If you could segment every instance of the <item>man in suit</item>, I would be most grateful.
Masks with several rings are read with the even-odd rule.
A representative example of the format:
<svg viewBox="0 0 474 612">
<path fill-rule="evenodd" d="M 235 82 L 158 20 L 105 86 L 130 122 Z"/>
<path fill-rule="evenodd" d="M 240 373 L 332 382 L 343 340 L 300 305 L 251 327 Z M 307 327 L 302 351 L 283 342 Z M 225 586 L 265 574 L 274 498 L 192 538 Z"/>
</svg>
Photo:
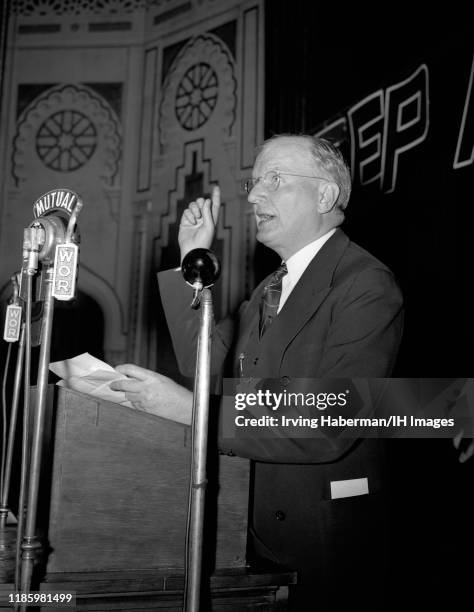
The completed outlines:
<svg viewBox="0 0 474 612">
<path fill-rule="evenodd" d="M 278 253 L 284 263 L 277 273 L 259 285 L 234 319 L 216 325 L 213 341 L 212 371 L 232 377 L 267 379 L 287 391 L 311 390 L 320 378 L 340 378 L 360 398 L 360 389 L 349 379 L 391 375 L 402 332 L 402 297 L 389 269 L 354 243 L 340 230 L 351 189 L 350 173 L 339 151 L 327 141 L 313 137 L 284 135 L 267 140 L 259 151 L 253 170 L 253 178 L 247 182 L 248 199 L 254 208 L 258 240 Z M 292 596 L 292 610 L 340 610 L 344 605 L 361 603 L 365 609 L 383 606 L 379 598 L 385 572 L 387 514 L 383 494 L 385 471 L 383 449 L 378 439 L 355 440 L 340 436 L 315 437 L 265 436 L 248 430 L 225 437 L 221 427 L 220 446 L 223 451 L 254 459 L 250 536 L 255 559 L 272 561 L 299 571 L 299 584 Z M 114 389 L 125 391 L 129 399 L 141 407 L 183 422 L 190 422 L 191 394 L 165 377 L 130 364 L 119 368 L 132 380 L 114 383 Z M 176 270 L 160 274 L 160 290 L 178 361 L 183 373 L 192 373 L 193 361 L 192 339 L 197 334 L 197 316 L 189 308 L 189 293 Z M 212 201 L 201 198 L 191 203 L 182 216 L 179 238 L 182 259 L 192 248 L 210 248 L 215 232 L 219 203 L 218 193 L 214 191 Z M 353 409 L 363 410 L 366 398 Z"/>
</svg>

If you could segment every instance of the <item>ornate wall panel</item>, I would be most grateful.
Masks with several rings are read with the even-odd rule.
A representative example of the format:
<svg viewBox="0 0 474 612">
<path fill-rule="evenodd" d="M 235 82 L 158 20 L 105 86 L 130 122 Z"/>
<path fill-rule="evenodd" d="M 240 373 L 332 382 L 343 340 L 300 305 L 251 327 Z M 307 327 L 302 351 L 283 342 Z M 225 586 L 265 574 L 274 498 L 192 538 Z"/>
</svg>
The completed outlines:
<svg viewBox="0 0 474 612">
<path fill-rule="evenodd" d="M 169 148 L 171 138 L 176 142 L 176 136 L 183 142 L 191 132 L 195 138 L 203 133 L 209 137 L 209 130 L 222 130 L 222 137 L 230 138 L 235 121 L 237 104 L 236 93 L 237 87 L 234 62 L 228 49 L 221 39 L 211 34 L 204 34 L 190 40 L 179 53 L 168 72 L 163 88 L 163 96 L 160 108 L 159 127 L 161 152 L 163 153 Z"/>
<path fill-rule="evenodd" d="M 64 180 L 69 180 L 74 172 L 85 168 L 90 164 L 94 166 L 94 170 L 105 186 L 112 187 L 117 182 L 121 152 L 121 137 L 119 121 L 112 109 L 105 100 L 85 86 L 69 85 L 61 85 L 49 89 L 35 100 L 24 110 L 19 118 L 13 144 L 12 175 L 16 186 L 24 185 L 30 181 L 37 181 L 38 176 L 44 177 L 51 171 L 56 174 L 43 180 L 57 179 L 60 173 Z"/>
<path fill-rule="evenodd" d="M 214 248 L 222 263 L 222 277 L 215 291 L 216 308 L 224 314 L 234 309 L 252 283 L 250 260 L 254 245 L 253 220 L 246 212 L 246 199 L 239 186 L 251 167 L 254 147 L 261 139 L 263 131 L 261 108 L 263 101 L 262 54 L 262 0 L 12 0 L 14 41 L 10 58 L 10 88 L 0 126 L 9 146 L 3 165 L 4 181 L 0 229 L 0 295 L 5 296 L 9 274 L 20 266 L 22 229 L 32 220 L 31 206 L 40 194 L 62 185 L 81 193 L 85 204 L 80 220 L 82 239 L 79 287 L 94 298 L 103 311 L 105 323 L 105 355 L 115 362 L 130 359 L 151 367 L 158 365 L 157 352 L 170 356 L 170 346 L 163 346 L 163 327 L 155 276 L 156 270 L 179 263 L 177 237 L 180 215 L 191 199 L 210 194 L 213 184 L 220 184 L 223 204 Z"/>
<path fill-rule="evenodd" d="M 215 308 L 219 316 L 234 310 L 252 286 L 252 260 L 255 242 L 252 217 L 249 213 L 245 195 L 241 189 L 241 179 L 248 174 L 252 164 L 255 147 L 261 140 L 263 128 L 261 108 L 263 98 L 261 32 L 260 5 L 256 3 L 225 2 L 234 7 L 225 14 L 195 25 L 191 22 L 171 36 L 159 51 L 156 78 L 159 84 L 154 108 L 144 102 L 141 145 L 145 152 L 140 155 L 145 158 L 150 148 L 148 125 L 153 129 L 153 150 L 152 183 L 147 190 L 146 169 L 140 164 L 136 190 L 150 195 L 152 211 L 146 215 L 152 226 L 152 236 L 148 237 L 152 259 L 141 273 L 155 283 L 149 272 L 179 266 L 178 230 L 181 216 L 188 203 L 199 196 L 209 197 L 213 184 L 219 184 L 222 195 L 222 204 L 214 250 L 221 261 L 221 278 L 214 291 Z M 153 358 L 153 349 L 143 350 L 141 354 L 151 367 L 166 368 L 167 353 L 164 344 L 168 342 L 166 324 L 155 314 L 160 312 L 159 300 L 152 286 L 148 311 L 134 314 L 136 327 L 151 330 L 150 343 L 158 342 L 157 362 Z M 153 86 L 149 67 L 156 54 L 151 45 L 145 60 L 146 86 L 149 92 Z M 217 3 L 200 2 L 208 7 Z"/>
<path fill-rule="evenodd" d="M 84 207 L 80 217 L 81 243 L 81 270 L 79 276 L 79 287 L 94 297 L 102 308 L 105 322 L 105 349 L 108 356 L 124 353 L 117 340 L 124 329 L 123 308 L 113 286 L 120 200 L 120 164 L 122 152 L 122 132 L 120 119 L 105 98 L 88 86 L 77 84 L 60 84 L 44 89 L 25 106 L 19 114 L 12 142 L 11 157 L 9 201 L 6 218 L 10 231 L 2 235 L 2 245 L 11 270 L 16 269 L 20 263 L 22 229 L 32 220 L 32 204 L 38 196 L 54 187 L 63 185 L 78 192 L 83 197 Z M 23 91 L 34 91 L 34 87 L 24 87 Z M 22 100 L 19 95 L 17 101 L 20 109 Z"/>
<path fill-rule="evenodd" d="M 159 116 L 160 153 L 158 170 L 161 174 L 172 159 L 176 170 L 174 176 L 166 171 L 168 210 L 160 212 L 158 231 L 158 237 L 162 248 L 166 250 L 164 260 L 159 262 L 161 268 L 180 260 L 177 245 L 177 230 L 182 212 L 191 200 L 204 194 L 209 194 L 213 183 L 219 183 L 222 189 L 223 205 L 219 223 L 218 239 L 222 240 L 217 250 L 222 251 L 223 278 L 227 284 L 230 279 L 232 228 L 236 230 L 240 220 L 236 214 L 232 219 L 228 211 L 230 204 L 239 196 L 235 192 L 235 179 L 232 175 L 228 157 L 235 148 L 233 129 L 235 125 L 237 105 L 235 63 L 228 49 L 222 40 L 211 34 L 205 34 L 193 38 L 183 47 L 170 68 L 164 83 Z M 229 287 L 222 286 L 218 296 L 218 304 L 224 312 L 228 311 L 231 298 Z M 224 166 L 219 160 L 227 162 Z M 224 230 L 225 222 L 229 226 Z"/>
<path fill-rule="evenodd" d="M 112 13 L 130 13 L 136 10 L 143 9 L 148 4 L 152 4 L 153 0 L 47 0 L 13 0 L 14 10 L 19 14 L 23 16 L 35 16 L 54 15 L 58 16 L 67 15 L 80 15 L 86 13 L 97 14 Z M 160 4 L 164 4 L 164 0 Z"/>
</svg>

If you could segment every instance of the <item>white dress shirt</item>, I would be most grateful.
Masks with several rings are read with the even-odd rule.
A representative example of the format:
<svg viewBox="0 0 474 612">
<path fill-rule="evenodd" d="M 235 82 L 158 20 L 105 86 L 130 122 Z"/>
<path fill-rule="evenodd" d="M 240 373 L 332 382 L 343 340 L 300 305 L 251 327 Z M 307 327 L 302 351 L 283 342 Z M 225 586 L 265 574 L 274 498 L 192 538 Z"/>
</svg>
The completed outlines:
<svg viewBox="0 0 474 612">
<path fill-rule="evenodd" d="M 282 279 L 282 290 L 278 309 L 277 313 L 279 313 L 289 296 L 311 261 L 316 255 L 328 239 L 335 233 L 337 228 L 333 228 L 328 232 L 314 241 L 308 244 L 293 255 L 285 262 L 287 266 L 288 272 Z"/>
</svg>

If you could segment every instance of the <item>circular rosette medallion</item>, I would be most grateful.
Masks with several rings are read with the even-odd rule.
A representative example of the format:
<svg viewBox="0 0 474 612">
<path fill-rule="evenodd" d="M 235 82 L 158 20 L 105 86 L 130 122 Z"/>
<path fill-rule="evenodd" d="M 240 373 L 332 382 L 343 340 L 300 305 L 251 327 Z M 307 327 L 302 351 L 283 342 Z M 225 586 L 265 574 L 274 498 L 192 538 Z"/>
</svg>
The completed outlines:
<svg viewBox="0 0 474 612">
<path fill-rule="evenodd" d="M 190 67 L 183 76 L 177 88 L 176 94 L 175 107 L 176 116 L 181 126 L 185 129 L 190 131 L 198 128 L 204 124 L 210 117 L 216 105 L 218 96 L 218 81 L 217 74 L 209 64 L 201 62 Z"/>
<path fill-rule="evenodd" d="M 52 175 L 44 181 L 47 186 L 61 174 L 88 173 L 87 176 L 98 176 L 108 184 L 112 183 L 118 175 L 121 156 L 121 138 L 120 121 L 112 108 L 102 96 L 87 86 L 69 85 L 60 84 L 47 89 L 31 102 L 20 115 L 14 140 L 13 162 L 12 175 L 17 185 L 24 181 L 28 181 L 40 173 L 45 177 L 50 171 Z"/>
<path fill-rule="evenodd" d="M 97 146 L 97 132 L 94 125 L 87 116 L 76 110 L 62 110 L 52 114 L 41 124 L 36 137 L 36 148 L 38 155 L 44 164 L 53 170 L 64 172 L 73 171 L 83 166 L 92 156 Z"/>
</svg>

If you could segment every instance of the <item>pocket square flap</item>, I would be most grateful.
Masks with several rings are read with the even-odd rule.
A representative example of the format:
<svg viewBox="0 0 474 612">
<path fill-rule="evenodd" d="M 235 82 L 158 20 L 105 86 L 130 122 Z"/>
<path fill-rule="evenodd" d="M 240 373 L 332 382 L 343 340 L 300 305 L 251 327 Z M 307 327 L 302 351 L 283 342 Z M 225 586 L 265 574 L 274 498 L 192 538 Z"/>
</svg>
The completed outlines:
<svg viewBox="0 0 474 612">
<path fill-rule="evenodd" d="M 343 498 L 369 494 L 368 477 L 336 481 L 331 481 L 330 485 L 331 489 L 331 499 Z"/>
</svg>

